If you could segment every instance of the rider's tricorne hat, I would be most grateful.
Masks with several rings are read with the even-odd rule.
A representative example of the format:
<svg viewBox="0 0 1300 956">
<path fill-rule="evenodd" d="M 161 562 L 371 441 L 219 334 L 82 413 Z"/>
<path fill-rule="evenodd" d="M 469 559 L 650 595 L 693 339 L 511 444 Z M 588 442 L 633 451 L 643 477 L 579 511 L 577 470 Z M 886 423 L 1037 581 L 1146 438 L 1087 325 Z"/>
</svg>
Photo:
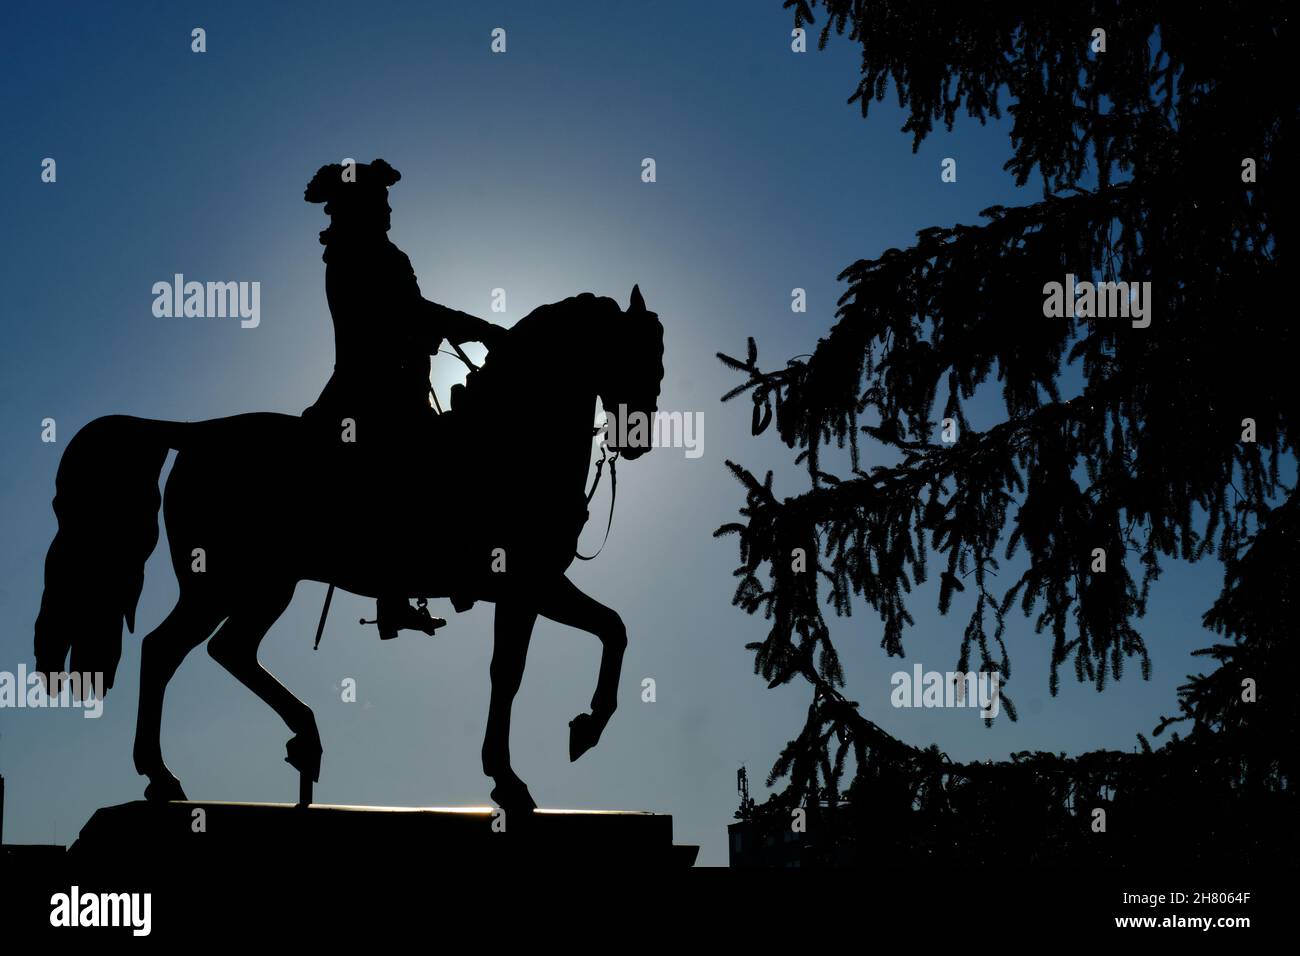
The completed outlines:
<svg viewBox="0 0 1300 956">
<path fill-rule="evenodd" d="M 304 195 L 306 201 L 312 203 L 329 203 L 348 197 L 348 189 L 355 194 L 380 194 L 400 180 L 402 174 L 382 159 L 376 159 L 369 164 L 359 163 L 346 165 L 334 163 L 321 167 L 306 188 Z M 325 213 L 331 212 L 327 205 Z"/>
</svg>

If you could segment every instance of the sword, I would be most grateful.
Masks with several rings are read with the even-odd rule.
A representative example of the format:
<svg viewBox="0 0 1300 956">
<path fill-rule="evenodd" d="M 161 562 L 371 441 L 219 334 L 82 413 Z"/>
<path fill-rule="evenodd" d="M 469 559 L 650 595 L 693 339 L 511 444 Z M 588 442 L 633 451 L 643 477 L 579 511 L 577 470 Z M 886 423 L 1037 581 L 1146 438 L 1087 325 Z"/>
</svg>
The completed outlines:
<svg viewBox="0 0 1300 956">
<path fill-rule="evenodd" d="M 323 632 L 335 587 L 334 583 L 330 583 L 327 590 L 314 641 L 313 650 L 317 650 L 319 646 Z"/>
</svg>

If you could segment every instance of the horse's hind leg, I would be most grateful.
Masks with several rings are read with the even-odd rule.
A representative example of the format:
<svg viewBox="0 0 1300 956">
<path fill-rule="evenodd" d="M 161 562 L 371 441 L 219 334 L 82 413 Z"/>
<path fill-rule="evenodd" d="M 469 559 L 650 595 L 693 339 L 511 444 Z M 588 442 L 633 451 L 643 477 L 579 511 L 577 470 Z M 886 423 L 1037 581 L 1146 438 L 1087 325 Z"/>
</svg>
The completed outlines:
<svg viewBox="0 0 1300 956">
<path fill-rule="evenodd" d="M 187 654 L 206 639 L 220 622 L 222 615 L 193 594 L 183 592 L 177 604 L 163 622 L 142 640 L 138 713 L 133 756 L 137 772 L 150 778 L 144 794 L 146 799 L 154 801 L 180 800 L 187 799 L 179 782 L 166 766 L 162 758 L 160 738 L 162 710 L 166 687 Z"/>
<path fill-rule="evenodd" d="M 232 613 L 208 644 L 209 655 L 274 710 L 296 736 L 288 742 L 286 760 L 300 772 L 299 804 L 311 803 L 311 784 L 318 781 L 322 747 L 313 712 L 261 665 L 257 658 L 257 651 L 266 633 L 287 607 L 295 589 L 292 585 L 264 593 Z"/>
</svg>

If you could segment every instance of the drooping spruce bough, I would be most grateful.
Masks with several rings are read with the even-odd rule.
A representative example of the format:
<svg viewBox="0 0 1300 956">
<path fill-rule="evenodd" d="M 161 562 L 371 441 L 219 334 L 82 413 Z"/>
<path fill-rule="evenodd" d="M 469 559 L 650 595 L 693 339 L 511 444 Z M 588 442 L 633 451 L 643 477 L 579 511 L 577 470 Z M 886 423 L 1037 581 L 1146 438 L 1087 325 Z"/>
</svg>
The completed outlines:
<svg viewBox="0 0 1300 956">
<path fill-rule="evenodd" d="M 1298 98 L 1289 66 L 1295 33 L 1281 3 L 1127 3 L 926 5 L 899 1 L 786 0 L 795 22 L 826 45 L 837 34 L 862 47 L 861 82 L 850 98 L 864 114 L 894 89 L 916 148 L 939 121 L 950 129 L 961 110 L 978 120 L 1011 118 L 1009 170 L 1020 186 L 1041 179 L 1041 201 L 985 210 L 980 224 L 922 229 L 914 245 L 849 265 L 834 325 L 808 356 L 765 369 L 751 338 L 745 360 L 718 355 L 746 379 L 723 398 L 753 397 L 755 434 L 771 423 L 812 479 L 808 491 L 786 498 L 738 463 L 727 464 L 747 490 L 741 520 L 717 531 L 740 536 L 737 605 L 772 624 L 755 651 L 755 669 L 774 686 L 800 678 L 813 686 L 805 727 L 785 746 L 768 780 L 786 788 L 741 816 L 849 803 L 850 812 L 831 813 L 841 846 L 874 854 L 893 847 L 915 859 L 1129 862 L 1144 857 L 1253 860 L 1290 853 L 1296 697 L 1289 680 L 1300 630 L 1300 496 L 1295 489 L 1298 337 L 1286 291 Z M 885 653 L 902 655 L 913 589 L 938 567 L 940 612 L 963 590 L 975 603 L 956 650 L 957 670 L 1012 672 L 1004 628 L 1021 611 L 1053 641 L 1049 685 L 1055 694 L 1062 668 L 1101 691 L 1131 661 L 1150 669 L 1140 623 L 1163 560 L 1220 559 L 1225 583 L 1203 618 L 1226 642 L 1198 651 L 1218 666 L 1180 687 L 1177 712 L 1154 731 L 1180 721 L 1184 731 L 1154 751 L 1140 734 L 1141 752 L 1019 753 L 1002 762 L 953 763 L 935 747 L 917 749 L 883 732 L 842 695 L 843 674 L 822 608 L 844 615 L 858 602 L 878 614 Z M 1140 330 L 1121 320 L 1044 316 L 1043 285 L 1071 273 L 1098 281 L 1151 281 L 1155 320 Z M 1001 392 L 1001 422 L 979 431 L 966 418 L 966 405 L 981 385 Z M 1109 806 L 1113 840 L 1090 839 L 1090 809 Z M 997 577 L 999 562 L 1018 555 L 1025 572 Z M 940 419 L 956 420 L 956 443 L 940 441 Z M 1110 556 L 1105 575 L 1090 572 L 1094 548 Z M 794 548 L 807 551 L 807 573 L 792 570 Z M 1256 702 L 1241 699 L 1246 678 L 1257 682 Z"/>
</svg>

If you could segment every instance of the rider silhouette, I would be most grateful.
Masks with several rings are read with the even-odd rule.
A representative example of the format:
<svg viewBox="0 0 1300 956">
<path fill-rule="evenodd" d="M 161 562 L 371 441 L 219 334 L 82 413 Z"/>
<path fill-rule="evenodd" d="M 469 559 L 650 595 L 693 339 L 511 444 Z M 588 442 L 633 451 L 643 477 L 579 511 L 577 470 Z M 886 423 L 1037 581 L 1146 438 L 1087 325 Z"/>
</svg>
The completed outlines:
<svg viewBox="0 0 1300 956">
<path fill-rule="evenodd" d="M 400 173 L 380 158 L 369 164 L 323 165 L 306 188 L 305 200 L 323 204 L 331 225 L 320 234 L 326 266 L 326 294 L 334 326 L 336 359 L 333 373 L 317 401 L 302 415 L 337 436 L 345 433 L 345 418 L 353 422 L 351 437 L 373 467 L 402 469 L 402 451 L 430 420 L 430 356 L 438 351 L 444 339 L 454 344 L 477 341 L 491 348 L 505 330 L 484 320 L 423 299 L 409 258 L 388 239 L 391 213 L 387 189 L 400 180 Z M 417 611 L 402 594 L 379 597 L 376 616 L 381 639 L 391 639 L 404 627 L 432 632 L 433 619 L 422 605 Z"/>
</svg>

